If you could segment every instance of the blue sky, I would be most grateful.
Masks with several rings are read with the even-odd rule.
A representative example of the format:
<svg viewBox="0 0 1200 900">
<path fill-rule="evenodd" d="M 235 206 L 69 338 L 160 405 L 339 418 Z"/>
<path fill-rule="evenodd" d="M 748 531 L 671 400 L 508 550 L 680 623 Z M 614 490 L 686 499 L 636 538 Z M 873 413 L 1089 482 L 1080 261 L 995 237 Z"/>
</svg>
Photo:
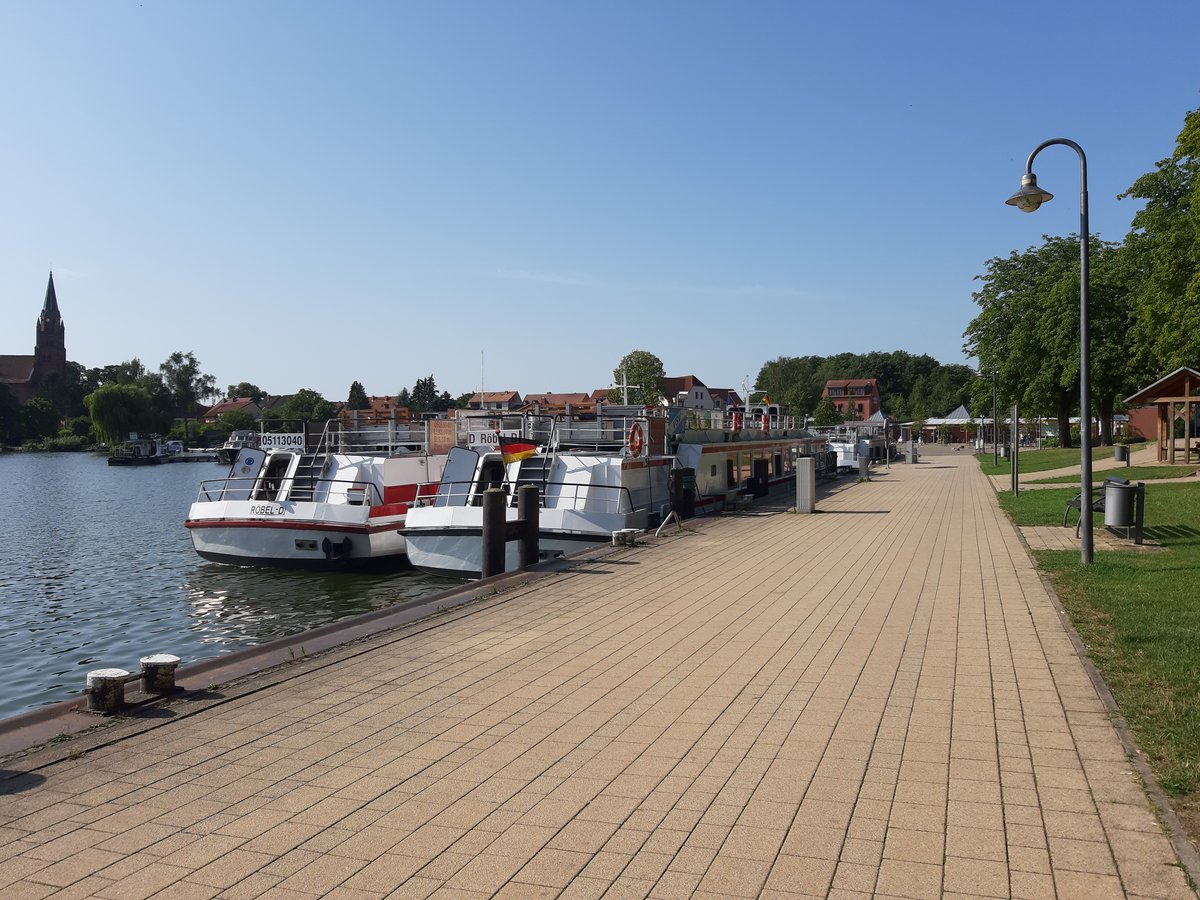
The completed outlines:
<svg viewBox="0 0 1200 900">
<path fill-rule="evenodd" d="M 670 375 L 695 374 L 712 386 L 736 386 L 774 357 L 901 349 L 963 363 L 961 334 L 976 311 L 970 296 L 987 259 L 1078 228 L 1078 160 L 1067 148 L 1051 148 L 1037 159 L 1039 181 L 1059 198 L 1030 217 L 1005 206 L 1032 148 L 1049 137 L 1072 137 L 1088 152 L 1092 230 L 1114 241 L 1125 235 L 1136 206 L 1115 197 L 1172 150 L 1186 111 L 1200 106 L 1199 3 L 903 3 L 489 2 L 9 3 L 0 12 L 0 353 L 30 353 L 48 269 L 53 265 L 70 358 L 93 367 L 137 357 L 153 368 L 174 350 L 191 350 L 221 386 L 246 379 L 275 394 L 308 387 L 340 400 L 356 378 L 373 394 L 393 393 L 429 374 L 455 396 L 483 383 L 488 390 L 580 391 L 608 385 L 615 363 L 633 348 L 657 353 Z"/>
</svg>

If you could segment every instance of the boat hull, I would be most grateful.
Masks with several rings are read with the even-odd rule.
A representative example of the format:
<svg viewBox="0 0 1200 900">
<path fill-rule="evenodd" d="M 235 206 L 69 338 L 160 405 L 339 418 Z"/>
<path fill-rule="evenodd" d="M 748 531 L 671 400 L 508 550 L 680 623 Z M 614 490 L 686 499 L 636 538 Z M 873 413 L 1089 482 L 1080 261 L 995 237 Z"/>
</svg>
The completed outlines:
<svg viewBox="0 0 1200 900">
<path fill-rule="evenodd" d="M 477 507 L 425 507 L 409 510 L 409 521 L 403 532 L 409 561 L 414 567 L 426 573 L 464 579 L 478 579 L 482 573 L 482 510 Z M 539 514 L 539 558 L 543 560 L 558 557 L 611 541 L 612 532 L 626 528 L 645 529 L 646 512 L 629 514 L 553 509 L 540 509 Z M 515 540 L 506 543 L 505 571 L 516 569 L 518 565 L 519 545 Z M 510 508 L 505 510 L 507 521 L 516 521 L 517 510 Z"/>
</svg>

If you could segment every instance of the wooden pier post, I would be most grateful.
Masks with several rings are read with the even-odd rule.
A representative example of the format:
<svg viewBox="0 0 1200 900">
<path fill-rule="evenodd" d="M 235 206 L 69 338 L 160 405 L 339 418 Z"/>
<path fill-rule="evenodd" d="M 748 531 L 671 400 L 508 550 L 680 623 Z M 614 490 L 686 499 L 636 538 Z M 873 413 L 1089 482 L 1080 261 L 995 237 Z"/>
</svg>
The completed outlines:
<svg viewBox="0 0 1200 900">
<path fill-rule="evenodd" d="M 540 504 L 539 487 L 527 484 L 518 488 L 518 518 L 520 523 L 519 554 L 519 568 L 526 569 L 536 564 L 539 560 L 539 516 Z"/>
<path fill-rule="evenodd" d="M 506 538 L 506 529 L 505 508 L 508 497 L 500 488 L 489 488 L 482 493 L 482 540 L 481 577 L 485 578 L 505 572 Z"/>
</svg>

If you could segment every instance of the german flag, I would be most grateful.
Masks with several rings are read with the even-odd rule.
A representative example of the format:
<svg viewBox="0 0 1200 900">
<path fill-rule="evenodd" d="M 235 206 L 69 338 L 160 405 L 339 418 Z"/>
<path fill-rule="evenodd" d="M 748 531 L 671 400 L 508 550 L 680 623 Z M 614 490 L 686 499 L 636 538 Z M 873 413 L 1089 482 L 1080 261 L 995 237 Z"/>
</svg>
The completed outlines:
<svg viewBox="0 0 1200 900">
<path fill-rule="evenodd" d="M 522 438 L 515 438 L 498 435 L 499 448 L 502 455 L 502 460 L 505 465 L 536 455 L 537 444 Z"/>
</svg>

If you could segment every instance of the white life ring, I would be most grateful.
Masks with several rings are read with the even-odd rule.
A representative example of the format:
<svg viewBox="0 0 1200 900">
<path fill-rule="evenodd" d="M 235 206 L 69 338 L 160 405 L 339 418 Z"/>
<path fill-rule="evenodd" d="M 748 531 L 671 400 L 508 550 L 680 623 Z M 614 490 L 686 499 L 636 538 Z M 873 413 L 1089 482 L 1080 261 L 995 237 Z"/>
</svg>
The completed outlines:
<svg viewBox="0 0 1200 900">
<path fill-rule="evenodd" d="M 640 423 L 634 422 L 630 427 L 627 439 L 627 446 L 632 457 L 640 457 L 644 446 L 644 438 L 642 429 Z"/>
</svg>

